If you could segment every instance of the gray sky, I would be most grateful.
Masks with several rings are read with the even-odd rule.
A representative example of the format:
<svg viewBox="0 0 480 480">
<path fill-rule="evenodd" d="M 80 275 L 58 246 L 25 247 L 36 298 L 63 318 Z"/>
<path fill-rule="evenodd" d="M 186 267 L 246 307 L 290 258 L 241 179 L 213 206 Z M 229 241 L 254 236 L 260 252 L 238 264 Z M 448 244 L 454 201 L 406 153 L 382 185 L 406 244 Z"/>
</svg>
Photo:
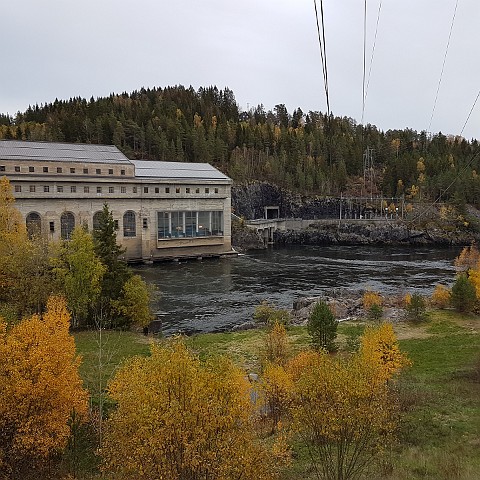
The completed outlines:
<svg viewBox="0 0 480 480">
<path fill-rule="evenodd" d="M 0 37 L 2 45 L 0 83 L 0 112 L 13 114 L 35 104 L 78 96 L 89 98 L 154 86 L 181 85 L 230 87 L 243 111 L 262 102 L 268 110 L 280 103 L 285 103 L 290 113 L 298 106 L 304 111 L 326 109 L 321 65 L 314 13 L 313 0 L 36 0 L 12 1 L 2 0 L 0 19 Z M 456 1 L 452 0 L 383 0 L 364 120 L 383 130 L 408 127 L 417 130 L 428 130 Z M 430 131 L 459 135 L 480 88 L 480 5 L 478 0 L 459 0 L 457 12 L 439 95 Z M 362 112 L 363 20 L 364 0 L 324 0 L 330 105 L 334 115 L 351 117 L 360 123 Z M 368 0 L 367 71 L 372 51 L 379 0 Z M 468 138 L 480 138 L 480 98 L 463 133 Z"/>
</svg>

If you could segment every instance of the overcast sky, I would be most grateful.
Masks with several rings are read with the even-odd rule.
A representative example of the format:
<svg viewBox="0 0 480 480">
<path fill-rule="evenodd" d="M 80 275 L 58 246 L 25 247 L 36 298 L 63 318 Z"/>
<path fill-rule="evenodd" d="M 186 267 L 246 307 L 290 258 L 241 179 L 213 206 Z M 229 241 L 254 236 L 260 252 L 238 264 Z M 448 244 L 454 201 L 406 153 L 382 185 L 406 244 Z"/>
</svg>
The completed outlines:
<svg viewBox="0 0 480 480">
<path fill-rule="evenodd" d="M 178 85 L 198 87 L 213 85 L 231 88 L 242 111 L 262 102 L 267 110 L 283 102 L 291 113 L 295 109 L 326 111 L 326 106 L 313 0 L 25 0 L 2 2 L 0 18 L 0 37 L 2 45 L 0 83 L 0 112 L 13 114 L 32 105 L 78 96 L 90 98 L 148 87 Z M 383 0 L 363 123 L 373 123 L 383 130 L 408 127 L 428 131 L 455 6 L 457 0 Z M 460 133 L 480 88 L 480 0 L 459 0 L 443 77 L 430 131 L 451 134 Z M 327 59 L 331 110 L 336 115 L 351 117 L 360 122 L 362 114 L 363 36 L 363 0 L 324 0 Z M 379 5 L 379 0 L 367 0 L 367 71 L 370 61 Z M 480 138 L 480 99 L 464 131 L 466 138 Z"/>
</svg>

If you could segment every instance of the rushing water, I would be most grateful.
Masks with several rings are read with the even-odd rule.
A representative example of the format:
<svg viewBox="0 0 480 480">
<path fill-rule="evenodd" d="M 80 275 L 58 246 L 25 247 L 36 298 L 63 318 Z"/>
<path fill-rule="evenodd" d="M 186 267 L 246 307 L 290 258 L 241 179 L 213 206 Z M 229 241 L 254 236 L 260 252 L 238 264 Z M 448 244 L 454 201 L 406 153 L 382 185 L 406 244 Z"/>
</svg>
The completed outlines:
<svg viewBox="0 0 480 480">
<path fill-rule="evenodd" d="M 291 308 L 294 300 L 300 297 L 321 295 L 325 290 L 342 288 L 353 289 L 369 288 L 387 294 L 403 291 L 431 294 L 435 283 L 451 283 L 454 275 L 453 260 L 459 253 L 459 249 L 449 249 L 382 247 L 337 247 L 298 246 L 289 248 L 275 248 L 227 258 L 196 261 L 163 263 L 140 267 L 139 272 L 147 282 L 156 285 L 159 295 L 156 307 L 163 324 L 162 329 L 167 335 L 176 332 L 202 332 L 228 329 L 251 319 L 255 306 L 265 299 L 279 307 Z"/>
</svg>

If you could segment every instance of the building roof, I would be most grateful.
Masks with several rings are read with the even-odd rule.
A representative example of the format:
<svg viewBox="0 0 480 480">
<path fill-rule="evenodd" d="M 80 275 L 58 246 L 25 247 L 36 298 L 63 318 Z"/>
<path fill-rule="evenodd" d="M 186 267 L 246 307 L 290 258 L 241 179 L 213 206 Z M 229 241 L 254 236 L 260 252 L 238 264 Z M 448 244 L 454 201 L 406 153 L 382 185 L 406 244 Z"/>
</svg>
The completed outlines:
<svg viewBox="0 0 480 480">
<path fill-rule="evenodd" d="M 55 161 L 64 162 L 74 161 L 88 163 L 113 163 L 131 164 L 130 160 L 115 146 L 111 146 L 87 144 L 53 143 L 55 142 L 38 142 L 11 140 L 0 140 L 0 159 L 7 160 Z"/>
<path fill-rule="evenodd" d="M 158 178 L 184 180 L 219 180 L 231 182 L 230 178 L 209 164 L 204 163 L 171 162 L 163 161 L 131 160 L 135 167 L 135 177 L 144 178 Z"/>
</svg>

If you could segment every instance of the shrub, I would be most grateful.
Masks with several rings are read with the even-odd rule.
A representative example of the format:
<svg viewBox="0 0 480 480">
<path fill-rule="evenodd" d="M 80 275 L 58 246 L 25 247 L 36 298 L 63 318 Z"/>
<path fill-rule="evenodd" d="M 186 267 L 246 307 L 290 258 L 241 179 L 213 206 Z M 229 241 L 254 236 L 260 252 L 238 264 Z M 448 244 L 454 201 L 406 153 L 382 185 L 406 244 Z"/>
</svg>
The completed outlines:
<svg viewBox="0 0 480 480">
<path fill-rule="evenodd" d="M 368 290 L 364 293 L 363 298 L 363 307 L 365 311 L 365 312 L 369 312 L 372 306 L 375 305 L 381 306 L 382 304 L 382 299 L 379 293 L 372 291 Z"/>
<path fill-rule="evenodd" d="M 449 289 L 441 284 L 437 284 L 432 294 L 431 300 L 431 304 L 441 309 L 444 309 L 448 307 L 450 303 L 450 298 L 451 294 Z"/>
<path fill-rule="evenodd" d="M 416 322 L 420 322 L 426 319 L 426 303 L 424 299 L 421 295 L 417 294 L 412 294 L 410 302 L 406 307 L 408 318 L 412 321 Z"/>
<path fill-rule="evenodd" d="M 370 319 L 376 321 L 382 320 L 381 319 L 383 315 L 383 310 L 382 306 L 375 303 L 370 307 L 368 314 Z"/>
<path fill-rule="evenodd" d="M 256 307 L 253 315 L 254 319 L 257 323 L 262 323 L 267 325 L 272 326 L 277 323 L 288 326 L 290 322 L 290 313 L 286 310 L 277 308 L 273 305 L 266 301 L 262 301 L 262 303 Z"/>
<path fill-rule="evenodd" d="M 451 302 L 453 306 L 457 311 L 466 313 L 467 312 L 471 312 L 474 307 L 476 298 L 476 292 L 475 287 L 464 272 L 463 274 L 458 275 L 456 280 L 452 288 L 451 295 Z"/>
</svg>

